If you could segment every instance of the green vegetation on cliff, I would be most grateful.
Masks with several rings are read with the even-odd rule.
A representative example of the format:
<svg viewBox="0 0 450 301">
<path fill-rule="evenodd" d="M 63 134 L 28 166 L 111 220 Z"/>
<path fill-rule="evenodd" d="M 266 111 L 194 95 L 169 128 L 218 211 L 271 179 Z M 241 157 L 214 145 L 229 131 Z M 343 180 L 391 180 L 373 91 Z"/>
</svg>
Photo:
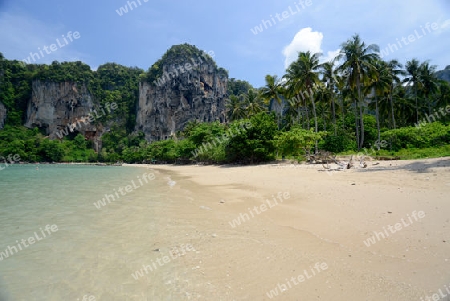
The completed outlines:
<svg viewBox="0 0 450 301">
<path fill-rule="evenodd" d="M 207 64 L 213 66 L 216 71 L 226 77 L 228 77 L 228 72 L 224 69 L 217 66 L 214 60 L 214 52 L 210 52 L 206 53 L 195 46 L 189 44 L 173 45 L 162 57 L 149 68 L 145 75 L 142 75 L 141 79 L 153 84 L 158 78 L 162 78 L 164 76 L 163 71 L 163 65 L 170 65 L 178 67 L 182 70 L 188 63 L 193 70 L 196 70 L 200 64 Z"/>
<path fill-rule="evenodd" d="M 0 130 L 0 155 L 19 154 L 24 161 L 87 161 L 164 162 L 257 163 L 283 157 L 303 159 L 305 154 L 321 149 L 337 153 L 352 153 L 379 145 L 381 140 L 387 141 L 387 147 L 375 147 L 375 155 L 415 158 L 450 155 L 450 85 L 443 77 L 428 61 L 420 62 L 414 59 L 406 62 L 404 66 L 396 60 L 384 61 L 378 55 L 376 45 L 367 45 L 356 35 L 343 44 L 339 60 L 319 64 L 319 54 L 301 52 L 281 79 L 267 74 L 265 87 L 256 90 L 247 82 L 232 78 L 228 81 L 227 122 L 223 124 L 192 121 L 185 129 L 167 140 L 150 143 L 144 140 L 144 133 L 134 133 L 140 80 L 152 82 L 163 75 L 163 66 L 167 64 L 175 66 L 200 58 L 214 66 L 215 70 L 228 78 L 228 73 L 216 65 L 212 57 L 194 46 L 186 44 L 173 46 L 146 72 L 138 68 L 132 68 L 110 63 L 100 66 L 96 72 L 81 62 L 54 62 L 50 65 L 25 65 L 21 62 L 6 60 L 0 53 L 0 100 L 8 110 L 5 129 Z M 51 141 L 41 133 L 40 129 L 27 129 L 23 127 L 27 105 L 31 97 L 31 84 L 34 79 L 55 82 L 69 81 L 85 84 L 98 103 L 115 102 L 119 105 L 117 110 L 100 121 L 110 127 L 110 131 L 102 136 L 103 147 L 100 153 L 93 152 L 91 143 L 75 132 L 60 141 Z M 270 112 L 269 107 L 276 111 Z"/>
</svg>

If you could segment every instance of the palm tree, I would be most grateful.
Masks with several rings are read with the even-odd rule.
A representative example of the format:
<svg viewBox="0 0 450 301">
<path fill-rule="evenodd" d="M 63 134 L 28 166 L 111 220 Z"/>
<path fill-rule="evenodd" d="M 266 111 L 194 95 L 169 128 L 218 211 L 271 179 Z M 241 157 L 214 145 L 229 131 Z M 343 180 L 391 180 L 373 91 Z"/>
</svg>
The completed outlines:
<svg viewBox="0 0 450 301">
<path fill-rule="evenodd" d="M 313 54 L 309 51 L 305 52 L 299 52 L 298 59 L 289 66 L 286 76 L 287 80 L 287 85 L 291 87 L 291 89 L 295 91 L 295 94 L 299 95 L 300 94 L 308 96 L 310 101 L 312 105 L 313 113 L 315 121 L 315 131 L 318 132 L 318 128 L 317 117 L 314 98 L 316 92 L 320 86 L 320 82 L 318 74 L 321 65 L 319 63 L 319 58 L 321 54 L 317 53 Z"/>
<path fill-rule="evenodd" d="M 434 105 L 430 99 L 430 95 L 435 94 L 439 89 L 438 81 L 439 81 L 435 75 L 436 69 L 436 65 L 430 65 L 428 61 L 421 63 L 419 68 L 419 72 L 420 80 L 422 84 L 422 91 L 423 95 L 427 101 L 428 107 L 428 114 L 431 115 L 432 107 Z"/>
<path fill-rule="evenodd" d="M 401 127 L 408 126 L 416 122 L 415 109 L 415 105 L 408 98 L 407 88 L 402 85 L 397 85 L 393 92 L 393 100 L 396 116 L 396 122 L 397 126 Z"/>
<path fill-rule="evenodd" d="M 342 130 L 345 131 L 345 114 L 347 110 L 347 105 L 348 105 L 346 101 L 348 97 L 350 91 L 347 84 L 346 79 L 342 74 L 338 74 L 336 77 L 336 86 L 338 93 L 338 101 L 337 103 L 340 108 L 342 116 Z"/>
<path fill-rule="evenodd" d="M 416 59 L 412 59 L 412 60 L 407 62 L 405 66 L 407 74 L 410 77 L 405 78 L 404 82 L 413 87 L 414 98 L 415 102 L 416 116 L 416 120 L 417 124 L 419 121 L 419 117 L 418 96 L 418 92 L 420 85 L 421 87 L 420 76 L 420 62 Z"/>
<path fill-rule="evenodd" d="M 234 95 L 231 95 L 229 99 L 227 100 L 226 105 L 226 109 L 228 120 L 232 121 L 235 120 L 241 119 L 245 117 L 245 111 L 244 109 L 242 100 L 238 97 Z"/>
<path fill-rule="evenodd" d="M 291 64 L 286 71 L 287 72 L 284 76 L 286 96 L 288 97 L 288 102 L 291 106 L 293 112 L 294 107 L 297 114 L 297 122 L 299 122 L 300 112 L 303 111 L 306 118 L 306 127 L 309 131 L 310 126 L 309 113 L 309 109 L 306 101 L 306 97 L 308 94 L 305 90 L 303 80 L 303 71 L 297 61 L 292 63 Z M 304 128 L 304 123 L 303 112 L 302 115 L 302 125 Z"/>
<path fill-rule="evenodd" d="M 389 74 L 391 81 L 389 92 L 389 99 L 391 112 L 392 122 L 393 129 L 396 129 L 396 124 L 394 110 L 394 106 L 393 97 L 395 85 L 399 85 L 401 81 L 399 77 L 401 75 L 406 75 L 405 71 L 400 68 L 404 67 L 398 61 L 394 59 L 387 62 L 387 67 L 389 71 Z"/>
<path fill-rule="evenodd" d="M 448 82 L 444 80 L 440 80 L 439 83 L 439 93 L 437 99 L 437 103 L 436 105 L 440 107 L 445 107 L 450 104 L 450 82 Z"/>
<path fill-rule="evenodd" d="M 283 111 L 282 100 L 280 96 L 281 92 L 281 87 L 280 82 L 277 77 L 276 75 L 272 76 L 270 75 L 266 75 L 265 79 L 266 85 L 260 90 L 262 100 L 267 104 L 269 104 L 273 100 L 277 102 L 280 110 L 279 114 L 277 119 L 278 129 L 280 129 L 280 116 L 282 116 Z"/>
<path fill-rule="evenodd" d="M 323 130 L 327 132 L 327 119 L 329 119 L 330 115 L 330 107 L 333 107 L 332 100 L 332 98 L 328 87 L 324 85 L 321 85 L 316 92 L 316 96 L 317 106 L 316 108 L 318 115 L 322 117 L 322 122 Z M 336 133 L 336 128 L 335 131 Z"/>
<path fill-rule="evenodd" d="M 334 90 L 337 84 L 337 71 L 334 67 L 335 63 L 335 60 L 332 60 L 332 61 L 322 64 L 322 73 L 323 77 L 322 79 L 325 83 L 326 81 L 327 88 L 329 92 L 329 96 L 331 101 L 332 112 L 332 116 L 334 128 L 334 133 L 335 137 L 337 135 L 336 118 L 335 99 L 334 94 Z"/>
<path fill-rule="evenodd" d="M 378 101 L 378 97 L 382 97 L 382 98 L 386 96 L 390 89 L 391 83 L 390 71 L 388 67 L 387 63 L 381 60 L 378 60 L 374 62 L 375 73 L 370 84 L 367 89 L 373 91 L 375 102 L 375 106 L 376 118 L 378 137 L 378 141 L 381 141 L 380 132 L 380 121 Z"/>
<path fill-rule="evenodd" d="M 246 112 L 246 118 L 248 118 L 261 112 L 266 110 L 264 103 L 263 103 L 259 94 L 256 90 L 252 89 L 250 89 L 247 94 L 244 95 L 244 104 Z"/>
<path fill-rule="evenodd" d="M 301 112 L 303 107 L 303 103 L 301 99 L 297 97 L 293 97 L 295 98 L 286 98 L 286 100 L 288 104 L 288 106 L 286 114 L 288 120 L 286 125 L 288 126 L 292 126 L 295 124 L 299 124 L 300 122 L 300 117 L 301 115 L 303 120 L 303 115 Z M 285 94 L 288 95 L 290 94 Z"/>
<path fill-rule="evenodd" d="M 319 61 L 320 53 L 313 54 L 309 51 L 305 52 L 300 52 L 296 61 L 294 62 L 288 67 L 286 77 L 288 87 L 289 85 L 295 94 L 304 96 L 304 92 L 308 96 L 311 103 L 314 117 L 315 128 L 315 132 L 318 133 L 318 124 L 315 100 L 315 94 L 319 88 L 321 83 L 318 74 L 321 67 Z M 316 153 L 318 150 L 318 145 L 316 140 Z"/>
<path fill-rule="evenodd" d="M 377 52 L 379 52 L 379 48 L 377 45 L 373 44 L 366 46 L 357 33 L 349 40 L 343 44 L 339 57 L 345 60 L 339 68 L 342 71 L 347 74 L 348 85 L 357 97 L 357 101 L 355 98 L 355 114 L 358 150 L 364 145 L 364 127 L 363 110 L 361 104 L 363 100 L 362 90 L 362 86 L 366 83 L 373 73 L 373 62 L 377 59 L 379 59 Z M 360 110 L 359 114 L 361 135 L 359 136 L 357 121 L 357 107 L 358 103 Z"/>
</svg>

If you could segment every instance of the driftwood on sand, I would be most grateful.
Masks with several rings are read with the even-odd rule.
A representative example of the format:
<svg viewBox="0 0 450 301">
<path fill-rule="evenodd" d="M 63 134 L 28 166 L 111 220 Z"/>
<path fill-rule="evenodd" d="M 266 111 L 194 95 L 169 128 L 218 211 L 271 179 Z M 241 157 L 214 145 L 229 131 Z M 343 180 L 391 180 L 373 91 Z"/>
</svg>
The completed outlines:
<svg viewBox="0 0 450 301">
<path fill-rule="evenodd" d="M 342 160 L 338 160 L 336 155 L 330 152 L 326 151 L 319 151 L 319 152 L 311 155 L 307 154 L 308 160 L 310 163 L 317 164 L 321 164 L 327 170 L 339 170 L 350 169 L 355 167 L 353 154 L 348 161 Z M 359 159 L 359 163 L 357 168 L 367 168 L 367 164 L 365 161 L 366 156 L 362 155 Z M 330 164 L 335 163 L 339 167 L 335 168 L 331 168 Z M 354 160 L 357 161 L 357 158 Z"/>
</svg>

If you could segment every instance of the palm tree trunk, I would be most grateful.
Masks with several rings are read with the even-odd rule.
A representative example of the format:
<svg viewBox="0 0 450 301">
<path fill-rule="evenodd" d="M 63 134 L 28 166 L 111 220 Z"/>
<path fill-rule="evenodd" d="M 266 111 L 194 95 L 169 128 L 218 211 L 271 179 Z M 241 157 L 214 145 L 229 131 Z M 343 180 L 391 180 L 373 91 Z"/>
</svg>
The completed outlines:
<svg viewBox="0 0 450 301">
<path fill-rule="evenodd" d="M 393 129 L 396 129 L 396 125 L 394 112 L 393 99 L 393 88 L 391 85 L 390 97 L 391 111 L 392 119 Z"/>
<path fill-rule="evenodd" d="M 355 97 L 354 103 L 354 107 L 355 123 L 356 139 L 358 151 L 359 151 L 360 147 L 360 140 L 359 127 L 358 112 L 357 105 L 357 101 Z"/>
<path fill-rule="evenodd" d="M 315 104 L 314 97 L 313 93 L 311 92 L 310 98 L 312 105 L 314 118 L 315 126 L 315 133 L 318 133 L 318 124 L 316 110 Z M 315 144 L 315 153 L 319 152 L 318 151 L 318 142 L 316 139 Z"/>
<path fill-rule="evenodd" d="M 429 113 L 427 114 L 432 115 L 432 114 L 431 110 L 432 112 L 431 105 L 431 101 L 429 97 L 426 98 L 427 100 Z"/>
<path fill-rule="evenodd" d="M 309 110 L 307 102 L 307 98 L 304 97 L 304 101 L 303 105 L 304 104 L 306 119 L 306 129 L 308 130 L 310 129 L 310 125 Z"/>
<path fill-rule="evenodd" d="M 415 97 L 416 113 L 416 121 L 418 125 L 419 122 L 419 117 L 418 102 L 417 93 L 417 89 L 415 86 L 414 92 L 415 90 Z M 414 83 L 415 85 L 416 86 L 416 83 Z"/>
<path fill-rule="evenodd" d="M 305 99 L 305 104 L 306 116 L 307 130 L 311 129 L 310 128 L 310 124 L 309 111 L 306 101 Z"/>
<path fill-rule="evenodd" d="M 381 141 L 380 134 L 380 122 L 379 117 L 378 100 L 376 96 L 375 96 L 376 112 L 377 131 L 378 133 L 378 141 Z"/>
<path fill-rule="evenodd" d="M 358 98 L 360 106 L 360 116 L 361 132 L 360 136 L 361 140 L 359 144 L 359 147 L 358 151 L 362 146 L 363 148 L 364 140 L 364 118 L 363 120 L 364 115 L 362 106 L 361 93 L 361 88 L 359 78 L 358 76 L 357 80 L 358 94 Z"/>
<path fill-rule="evenodd" d="M 345 113 L 344 102 L 344 98 L 342 95 L 341 99 L 341 103 L 342 117 L 342 129 L 345 133 Z"/>
<path fill-rule="evenodd" d="M 279 131 L 280 129 L 280 116 L 278 113 L 277 116 L 278 114 L 277 119 L 277 127 Z"/>
<path fill-rule="evenodd" d="M 331 93 L 332 107 L 333 120 L 334 130 L 334 135 L 337 136 L 336 120 L 335 105 L 334 97 L 333 93 Z"/>
</svg>

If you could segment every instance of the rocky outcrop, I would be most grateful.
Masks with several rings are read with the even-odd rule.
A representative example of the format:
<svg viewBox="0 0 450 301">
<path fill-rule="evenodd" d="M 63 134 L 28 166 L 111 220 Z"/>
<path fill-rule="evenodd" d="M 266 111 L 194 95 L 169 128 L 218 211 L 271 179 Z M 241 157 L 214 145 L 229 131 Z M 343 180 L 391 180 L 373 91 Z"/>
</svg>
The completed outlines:
<svg viewBox="0 0 450 301">
<path fill-rule="evenodd" d="M 94 141 L 95 151 L 99 151 L 101 147 L 100 138 L 103 129 L 92 122 L 84 122 L 94 108 L 93 98 L 85 85 L 79 85 L 75 83 L 67 82 L 56 83 L 54 82 L 42 82 L 38 80 L 32 82 L 32 97 L 28 104 L 26 121 L 25 126 L 30 128 L 37 127 L 45 130 L 45 132 L 51 139 L 62 138 L 72 132 L 77 132 L 81 133 L 88 139 Z"/>
<path fill-rule="evenodd" d="M 227 95 L 227 86 L 228 76 L 226 71 L 217 67 L 211 57 L 202 52 L 195 53 L 196 48 L 187 55 L 183 50 L 174 46 L 168 53 L 163 61 L 156 62 L 160 71 L 159 76 L 152 81 L 145 81 L 140 83 L 139 100 L 137 112 L 136 130 L 144 132 L 147 141 L 163 140 L 182 130 L 189 121 L 195 120 L 207 122 L 217 121 L 225 122 L 225 99 Z M 173 51 L 174 55 L 170 55 L 174 47 L 178 51 Z"/>
<path fill-rule="evenodd" d="M 6 119 L 7 115 L 7 111 L 5 106 L 0 101 L 0 128 L 1 130 L 4 126 Z"/>
<path fill-rule="evenodd" d="M 437 77 L 442 80 L 444 80 L 450 82 L 450 65 L 443 70 L 436 72 L 436 77 Z"/>
</svg>

